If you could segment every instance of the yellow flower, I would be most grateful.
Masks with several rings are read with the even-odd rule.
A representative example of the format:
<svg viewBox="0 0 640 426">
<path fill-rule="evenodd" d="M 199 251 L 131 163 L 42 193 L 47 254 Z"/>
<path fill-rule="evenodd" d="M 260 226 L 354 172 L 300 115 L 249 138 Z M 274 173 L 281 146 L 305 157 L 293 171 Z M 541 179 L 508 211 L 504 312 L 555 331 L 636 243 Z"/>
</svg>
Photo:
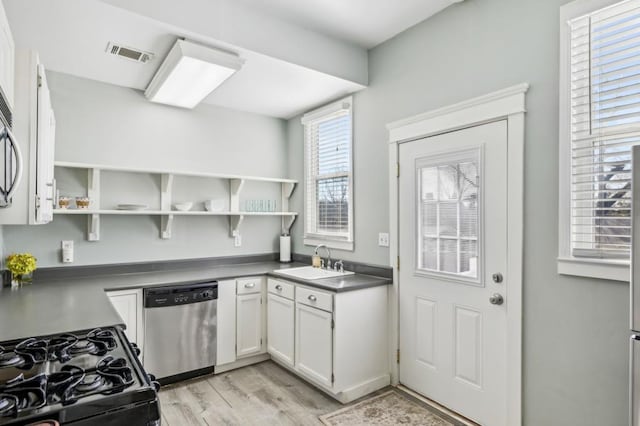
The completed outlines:
<svg viewBox="0 0 640 426">
<path fill-rule="evenodd" d="M 32 272 L 36 269 L 36 263 L 37 259 L 33 255 L 29 253 L 15 253 L 10 255 L 6 259 L 6 266 L 9 271 L 14 275 L 21 275 L 28 274 Z"/>
</svg>

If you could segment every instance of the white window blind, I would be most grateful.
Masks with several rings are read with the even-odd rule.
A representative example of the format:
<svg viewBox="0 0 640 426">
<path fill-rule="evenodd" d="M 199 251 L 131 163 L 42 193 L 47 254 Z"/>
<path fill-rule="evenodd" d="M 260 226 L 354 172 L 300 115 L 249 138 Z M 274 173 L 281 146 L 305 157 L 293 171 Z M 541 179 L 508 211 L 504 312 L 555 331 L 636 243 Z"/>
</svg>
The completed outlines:
<svg viewBox="0 0 640 426">
<path fill-rule="evenodd" d="M 305 239 L 310 245 L 323 240 L 331 247 L 330 241 L 351 243 L 353 241 L 352 204 L 352 125 L 351 102 L 344 100 L 307 115 L 303 119 L 305 126 L 305 153 L 306 163 L 305 186 Z M 332 245 L 338 248 L 351 248 L 338 245 Z"/>
<path fill-rule="evenodd" d="M 627 0 L 570 21 L 571 106 L 571 255 L 578 257 L 617 258 L 628 258 L 631 244 L 631 146 L 640 143 L 640 0 Z"/>
</svg>

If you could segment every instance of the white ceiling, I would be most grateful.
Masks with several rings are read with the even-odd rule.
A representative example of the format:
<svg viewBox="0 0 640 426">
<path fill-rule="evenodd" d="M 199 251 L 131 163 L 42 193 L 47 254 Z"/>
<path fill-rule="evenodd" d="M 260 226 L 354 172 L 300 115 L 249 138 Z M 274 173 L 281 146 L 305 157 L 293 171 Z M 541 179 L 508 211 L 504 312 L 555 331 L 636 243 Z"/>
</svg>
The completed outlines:
<svg viewBox="0 0 640 426">
<path fill-rule="evenodd" d="M 373 47 L 391 38 L 405 30 L 441 11 L 452 4 L 463 0 L 235 0 L 248 5 L 257 8 L 287 21 L 292 21 L 302 26 L 333 37 L 354 43 L 368 49 Z"/>
<path fill-rule="evenodd" d="M 310 52 L 317 52 L 318 64 L 330 62 L 341 64 L 349 61 L 340 61 L 353 45 L 372 46 L 398 33 L 442 9 L 457 0 L 308 0 L 304 2 L 293 0 L 233 0 L 227 8 L 236 1 L 246 3 L 245 9 L 255 15 L 260 8 L 277 18 L 273 23 L 246 16 L 254 37 L 260 37 L 253 23 L 267 22 L 278 29 L 278 22 L 288 21 L 286 35 L 270 34 L 274 39 L 291 44 L 277 46 L 286 54 L 275 57 L 266 46 L 260 53 L 258 43 L 247 41 L 251 49 L 241 47 L 237 41 L 246 41 L 235 32 L 232 44 L 202 33 L 195 24 L 190 30 L 188 20 L 180 21 L 180 27 L 99 0 L 3 0 L 16 45 L 37 50 L 46 69 L 143 91 L 177 37 L 184 37 L 237 52 L 246 60 L 244 67 L 208 97 L 205 103 L 281 118 L 289 118 L 344 95 L 358 91 L 365 87 L 358 81 L 336 76 L 345 73 L 335 72 L 306 60 Z M 155 53 L 156 59 L 145 65 L 106 54 L 105 49 L 109 41 Z M 330 45 L 321 38 L 302 38 L 310 29 L 329 37 Z M 326 60 L 331 57 L 331 46 L 340 47 L 343 39 L 347 50 L 335 54 L 336 61 Z M 202 7 L 226 0 L 191 0 L 204 2 Z M 310 43 L 319 40 L 316 46 L 299 46 L 302 39 Z M 301 38 L 291 37 L 296 28 L 300 28 Z M 231 34 L 230 29 L 219 32 L 222 36 Z M 143 5 L 142 0 L 135 0 L 127 3 Z M 157 11 L 164 5 L 157 1 Z M 167 8 L 176 4 L 168 0 Z M 270 39 L 263 35 L 264 44 Z M 296 62 L 295 55 L 302 59 Z"/>
</svg>

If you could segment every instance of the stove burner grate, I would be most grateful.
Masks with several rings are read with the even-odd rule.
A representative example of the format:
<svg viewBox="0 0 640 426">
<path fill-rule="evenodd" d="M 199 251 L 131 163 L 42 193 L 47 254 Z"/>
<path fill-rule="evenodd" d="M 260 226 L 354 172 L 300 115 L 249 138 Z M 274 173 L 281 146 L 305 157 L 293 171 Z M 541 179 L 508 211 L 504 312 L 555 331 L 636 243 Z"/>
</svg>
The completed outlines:
<svg viewBox="0 0 640 426">
<path fill-rule="evenodd" d="M 11 415 L 17 413 L 18 405 L 18 398 L 14 395 L 2 393 L 0 396 L 0 416 Z"/>
</svg>

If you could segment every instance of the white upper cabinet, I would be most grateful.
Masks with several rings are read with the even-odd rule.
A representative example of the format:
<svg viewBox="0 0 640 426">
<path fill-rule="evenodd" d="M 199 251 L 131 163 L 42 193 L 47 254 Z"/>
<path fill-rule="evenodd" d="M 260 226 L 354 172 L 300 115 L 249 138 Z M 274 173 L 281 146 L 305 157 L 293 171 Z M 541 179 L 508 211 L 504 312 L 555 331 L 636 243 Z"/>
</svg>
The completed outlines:
<svg viewBox="0 0 640 426">
<path fill-rule="evenodd" d="M 55 130 L 56 128 L 56 123 L 45 73 L 45 69 L 42 65 L 38 65 L 38 84 L 37 127 L 36 154 L 37 160 L 35 170 L 36 177 L 35 182 L 35 223 L 47 223 L 53 221 L 54 179 Z"/>
<path fill-rule="evenodd" d="M 19 49 L 15 52 L 16 71 L 15 80 L 16 93 L 13 126 L 13 132 L 22 153 L 23 161 L 23 180 L 13 196 L 13 201 L 10 207 L 0 210 L 0 224 L 42 224 L 51 222 L 53 218 L 53 204 L 55 188 L 54 175 L 55 136 L 56 124 L 44 67 L 40 64 L 38 55 L 35 51 Z"/>
<path fill-rule="evenodd" d="M 0 85 L 11 108 L 13 108 L 15 104 L 14 99 L 14 79 L 15 71 L 14 67 L 15 47 L 10 28 L 2 2 L 0 2 Z"/>
</svg>

